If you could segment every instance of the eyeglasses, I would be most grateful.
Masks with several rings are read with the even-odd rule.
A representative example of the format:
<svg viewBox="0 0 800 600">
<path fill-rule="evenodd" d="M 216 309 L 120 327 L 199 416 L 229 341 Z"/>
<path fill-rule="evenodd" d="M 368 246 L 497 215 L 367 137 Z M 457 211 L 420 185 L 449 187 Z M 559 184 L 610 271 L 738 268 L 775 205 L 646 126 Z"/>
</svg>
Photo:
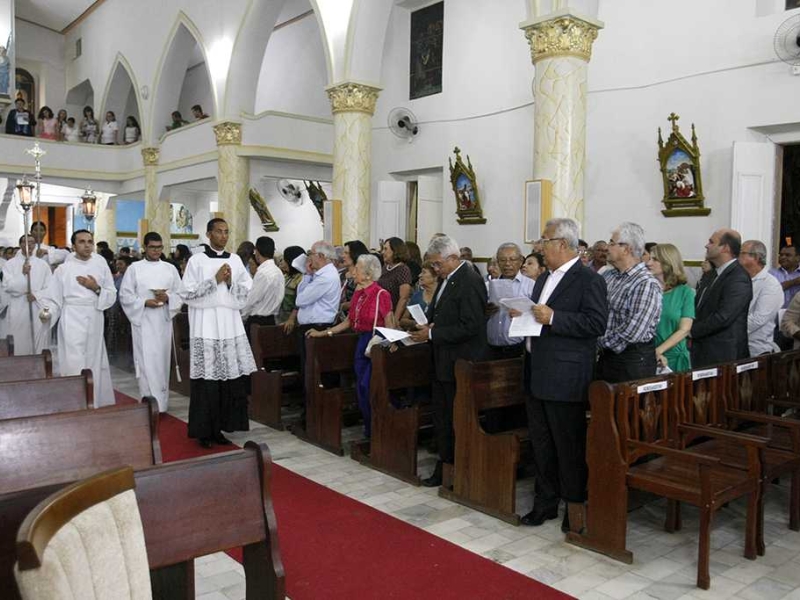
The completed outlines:
<svg viewBox="0 0 800 600">
<path fill-rule="evenodd" d="M 554 238 L 541 238 L 540 241 L 543 244 L 548 244 L 549 242 L 562 240 L 565 238 L 561 237 L 556 237 Z"/>
<path fill-rule="evenodd" d="M 451 255 L 443 258 L 440 260 L 436 261 L 432 261 L 431 264 L 434 268 L 438 269 L 439 268 L 446 262 L 453 259 L 454 258 L 459 258 L 460 260 L 460 257 L 456 257 L 455 255 Z"/>
<path fill-rule="evenodd" d="M 610 241 L 609 239 L 608 245 L 609 247 L 618 246 L 628 246 L 629 244 L 627 243 L 614 241 L 612 238 Z"/>
</svg>

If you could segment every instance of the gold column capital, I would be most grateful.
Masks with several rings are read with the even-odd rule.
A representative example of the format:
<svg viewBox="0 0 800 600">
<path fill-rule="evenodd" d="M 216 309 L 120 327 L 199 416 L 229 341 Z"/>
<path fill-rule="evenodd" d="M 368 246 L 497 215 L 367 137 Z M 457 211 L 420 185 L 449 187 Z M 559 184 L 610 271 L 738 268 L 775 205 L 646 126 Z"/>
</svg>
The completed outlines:
<svg viewBox="0 0 800 600">
<path fill-rule="evenodd" d="M 520 25 L 530 45 L 532 63 L 536 64 L 541 59 L 565 56 L 575 57 L 590 62 L 593 43 L 602 27 L 601 23 L 588 20 L 566 13 Z"/>
<path fill-rule="evenodd" d="M 142 158 L 145 166 L 157 166 L 159 161 L 160 155 L 160 149 L 157 147 L 146 147 L 141 149 Z"/>
<path fill-rule="evenodd" d="M 353 82 L 344 82 L 326 88 L 331 103 L 333 115 L 339 112 L 361 112 L 373 116 L 376 104 L 381 88 L 369 85 Z"/>
<path fill-rule="evenodd" d="M 216 142 L 218 146 L 225 145 L 241 145 L 242 139 L 241 123 L 226 121 L 213 126 L 213 128 L 216 138 Z"/>
</svg>

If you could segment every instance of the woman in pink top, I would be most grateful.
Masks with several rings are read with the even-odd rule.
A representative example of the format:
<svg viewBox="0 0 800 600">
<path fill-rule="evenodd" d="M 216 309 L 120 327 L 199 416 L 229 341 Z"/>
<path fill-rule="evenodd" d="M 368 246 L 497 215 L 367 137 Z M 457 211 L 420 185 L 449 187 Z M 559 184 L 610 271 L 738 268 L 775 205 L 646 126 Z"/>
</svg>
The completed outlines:
<svg viewBox="0 0 800 600">
<path fill-rule="evenodd" d="M 54 115 L 53 111 L 47 106 L 43 106 L 38 115 L 38 123 L 39 137 L 45 139 L 58 140 L 58 122 Z"/>
<path fill-rule="evenodd" d="M 379 260 L 371 254 L 363 254 L 356 260 L 355 277 L 357 286 L 351 300 L 349 315 L 343 322 L 324 331 L 311 330 L 306 333 L 307 337 L 319 337 L 330 336 L 350 329 L 359 334 L 354 360 L 354 368 L 356 375 L 356 388 L 358 403 L 364 419 L 365 436 L 368 440 L 371 435 L 371 414 L 369 393 L 371 373 L 371 360 L 363 354 L 373 334 L 373 326 L 382 327 L 395 327 L 395 322 L 390 294 L 376 283 L 382 272 Z"/>
</svg>

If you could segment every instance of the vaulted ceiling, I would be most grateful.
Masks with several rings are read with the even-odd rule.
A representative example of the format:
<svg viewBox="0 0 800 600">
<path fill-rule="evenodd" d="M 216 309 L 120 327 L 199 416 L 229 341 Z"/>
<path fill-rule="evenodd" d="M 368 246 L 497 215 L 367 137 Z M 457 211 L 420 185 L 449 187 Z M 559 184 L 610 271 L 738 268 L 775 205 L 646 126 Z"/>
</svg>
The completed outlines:
<svg viewBox="0 0 800 600">
<path fill-rule="evenodd" d="M 15 11 L 17 17 L 49 28 L 58 31 L 62 31 L 95 3 L 95 0 L 15 0 Z"/>
</svg>

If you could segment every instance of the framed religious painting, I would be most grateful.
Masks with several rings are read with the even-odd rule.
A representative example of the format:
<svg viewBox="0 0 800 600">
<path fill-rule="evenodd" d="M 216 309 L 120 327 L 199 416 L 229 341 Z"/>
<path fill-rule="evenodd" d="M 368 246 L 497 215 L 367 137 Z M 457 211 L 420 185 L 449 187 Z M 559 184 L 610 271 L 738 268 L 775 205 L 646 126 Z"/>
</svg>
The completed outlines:
<svg viewBox="0 0 800 600">
<path fill-rule="evenodd" d="M 661 128 L 658 129 L 658 156 L 663 184 L 663 202 L 666 207 L 661 213 L 668 217 L 687 216 L 707 216 L 711 209 L 705 208 L 700 165 L 700 153 L 694 124 L 692 124 L 691 144 L 683 135 L 677 123 L 680 117 L 672 112 L 668 118 L 672 125 L 672 132 L 665 143 L 663 139 Z"/>
<path fill-rule="evenodd" d="M 414 99 L 436 94 L 442 92 L 443 21 L 444 2 L 438 2 L 411 13 L 410 34 L 410 64 L 409 99 Z"/>
<path fill-rule="evenodd" d="M 538 180 L 530 180 L 525 182 L 525 220 L 524 243 L 532 244 L 541 238 L 544 225 L 552 216 L 552 181 L 540 179 Z"/>
<path fill-rule="evenodd" d="M 258 216 L 262 225 L 262 229 L 266 232 L 276 232 L 280 229 L 268 208 L 262 195 L 254 188 L 250 188 L 248 194 L 249 199 L 252 207 Z"/>
<path fill-rule="evenodd" d="M 483 217 L 476 176 L 469 157 L 465 165 L 460 155 L 461 151 L 457 146 L 454 150 L 456 161 L 454 166 L 452 158 L 448 158 L 452 186 L 455 197 L 459 224 L 485 224 L 487 220 Z"/>
</svg>

